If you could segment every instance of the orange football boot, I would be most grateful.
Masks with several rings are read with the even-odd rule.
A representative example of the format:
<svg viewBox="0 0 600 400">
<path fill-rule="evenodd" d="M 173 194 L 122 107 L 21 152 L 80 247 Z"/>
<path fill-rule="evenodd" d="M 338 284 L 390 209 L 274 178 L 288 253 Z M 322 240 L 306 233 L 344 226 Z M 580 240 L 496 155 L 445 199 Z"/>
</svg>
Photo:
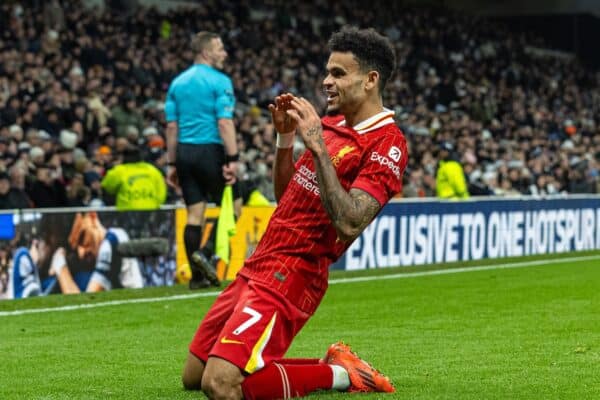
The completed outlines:
<svg viewBox="0 0 600 400">
<path fill-rule="evenodd" d="M 342 342 L 338 342 L 329 347 L 325 356 L 321 361 L 325 363 L 340 366 L 347 371 L 351 382 L 348 392 L 381 392 L 394 393 L 395 389 L 389 379 L 378 371 L 365 361 L 359 358 L 350 348 L 350 347 Z"/>
</svg>

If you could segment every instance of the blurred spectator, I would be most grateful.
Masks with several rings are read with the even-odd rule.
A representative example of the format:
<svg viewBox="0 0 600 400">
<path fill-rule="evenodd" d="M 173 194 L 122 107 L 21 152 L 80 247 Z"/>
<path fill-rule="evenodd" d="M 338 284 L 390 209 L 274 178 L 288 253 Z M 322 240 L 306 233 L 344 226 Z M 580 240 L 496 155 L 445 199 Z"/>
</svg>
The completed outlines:
<svg viewBox="0 0 600 400">
<path fill-rule="evenodd" d="M 61 146 L 57 149 L 51 162 L 59 172 L 60 178 L 64 180 L 64 183 L 69 184 L 75 173 L 75 157 L 74 152 L 76 148 L 77 138 L 77 134 L 67 130 L 62 130 L 60 134 L 60 142 Z"/>
<path fill-rule="evenodd" d="M 594 193 L 596 188 L 595 187 L 595 182 L 586 175 L 587 165 L 587 161 L 580 161 L 575 163 L 574 163 L 568 173 L 568 184 L 567 191 L 570 193 Z"/>
<path fill-rule="evenodd" d="M 426 197 L 426 190 L 424 186 L 423 177 L 423 172 L 421 168 L 416 168 L 418 169 L 407 171 L 407 173 L 404 177 L 408 177 L 406 182 L 403 187 L 402 194 L 403 197 Z"/>
<path fill-rule="evenodd" d="M 68 206 L 67 196 L 64 185 L 57 179 L 58 175 L 57 168 L 48 164 L 43 164 L 36 167 L 35 181 L 32 185 L 28 192 L 29 196 L 33 203 L 34 207 L 40 208 L 55 207 L 64 207 Z"/>
<path fill-rule="evenodd" d="M 468 178 L 468 191 L 471 196 L 490 196 L 495 194 L 493 187 L 495 187 L 498 185 L 490 185 L 488 181 L 485 180 L 485 174 L 482 174 L 480 170 L 475 170 L 470 173 L 467 172 L 468 166 L 466 166 L 465 170 L 465 174 Z M 492 173 L 494 178 L 496 174 Z"/>
<path fill-rule="evenodd" d="M 97 139 L 102 137 L 111 132 L 111 128 L 108 124 L 112 123 L 110 119 L 112 115 L 111 112 L 102 101 L 102 100 L 97 93 L 93 92 L 88 99 L 87 108 L 90 111 L 86 113 L 84 122 L 86 131 L 90 137 L 90 139 Z M 93 140 L 89 141 L 93 143 Z"/>
<path fill-rule="evenodd" d="M 156 127 L 152 126 L 147 126 L 149 127 L 144 128 L 142 132 L 143 136 L 147 142 L 149 142 L 153 139 L 157 137 L 160 137 L 159 133 Z"/>
<path fill-rule="evenodd" d="M 142 144 L 143 144 L 143 140 L 140 139 L 140 135 L 139 130 L 136 126 L 130 125 L 126 127 L 126 133 L 125 137 L 129 143 L 138 146 Z"/>
<path fill-rule="evenodd" d="M 98 164 L 94 164 L 92 161 L 88 161 L 84 170 L 83 174 L 85 186 L 90 189 L 90 199 L 88 205 L 96 207 L 97 206 L 103 206 L 104 202 L 102 199 L 102 195 L 101 176 L 99 172 L 104 169 Z"/>
<path fill-rule="evenodd" d="M 72 207 L 79 207 L 86 206 L 91 199 L 91 191 L 85 185 L 84 177 L 81 172 L 75 172 L 72 179 L 66 190 L 68 205 Z"/>
<path fill-rule="evenodd" d="M 25 191 L 27 187 L 28 177 L 28 167 L 21 162 L 17 162 L 9 169 L 9 174 L 11 182 L 11 187 L 17 189 L 21 191 Z"/>
<path fill-rule="evenodd" d="M 139 132 L 143 126 L 143 119 L 141 114 L 137 110 L 137 106 L 135 97 L 132 93 L 128 93 L 122 97 L 122 98 L 118 105 L 115 106 L 111 111 L 112 117 L 114 118 L 116 125 L 116 137 L 127 137 L 132 131 L 128 130 L 131 126 Z"/>
<path fill-rule="evenodd" d="M 36 146 L 37 147 L 32 147 L 29 152 L 30 159 L 33 164 L 35 165 L 39 165 L 44 163 L 45 158 L 45 154 L 44 150 L 40 147 Z"/>
<path fill-rule="evenodd" d="M 24 134 L 23 130 L 20 125 L 14 124 L 9 127 L 9 131 L 10 137 L 16 141 L 18 143 L 22 142 L 24 138 Z"/>
<path fill-rule="evenodd" d="M 44 5 L 43 17 L 44 25 L 49 28 L 53 29 L 57 31 L 61 31 L 65 26 L 65 16 L 59 0 L 51 0 Z"/>
<path fill-rule="evenodd" d="M 0 209 L 15 209 L 30 208 L 30 202 L 28 197 L 24 191 L 17 188 L 11 187 L 10 179 L 8 174 L 4 172 L 0 172 Z"/>
<path fill-rule="evenodd" d="M 95 159 L 97 163 L 101 168 L 105 168 L 111 165 L 113 161 L 113 153 L 110 147 L 106 145 L 102 145 L 96 150 L 95 155 Z"/>
</svg>

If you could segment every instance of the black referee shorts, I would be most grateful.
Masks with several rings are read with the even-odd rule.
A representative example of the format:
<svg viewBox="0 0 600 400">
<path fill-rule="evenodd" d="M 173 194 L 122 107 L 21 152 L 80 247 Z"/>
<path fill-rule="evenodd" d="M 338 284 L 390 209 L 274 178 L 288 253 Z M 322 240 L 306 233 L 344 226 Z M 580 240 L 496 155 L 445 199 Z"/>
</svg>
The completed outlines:
<svg viewBox="0 0 600 400">
<path fill-rule="evenodd" d="M 176 158 L 176 165 L 177 173 L 184 200 L 187 206 L 202 202 L 212 202 L 220 204 L 225 183 L 222 171 L 222 167 L 225 162 L 225 157 L 224 146 L 220 144 L 186 144 L 180 143 L 177 145 Z M 236 185 L 234 185 L 234 198 L 238 198 Z"/>
</svg>

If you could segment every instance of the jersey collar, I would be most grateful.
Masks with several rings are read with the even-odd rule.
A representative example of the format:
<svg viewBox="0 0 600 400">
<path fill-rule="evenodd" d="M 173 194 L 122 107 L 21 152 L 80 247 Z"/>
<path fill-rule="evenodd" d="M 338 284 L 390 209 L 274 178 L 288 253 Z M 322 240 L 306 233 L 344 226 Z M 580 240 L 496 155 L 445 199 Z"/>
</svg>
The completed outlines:
<svg viewBox="0 0 600 400">
<path fill-rule="evenodd" d="M 386 108 L 384 108 L 384 111 L 374 115 L 363 121 L 355 125 L 353 128 L 357 133 L 362 134 L 372 131 L 390 123 L 394 123 L 393 117 L 395 113 L 394 111 Z M 338 126 L 346 126 L 346 120 L 344 119 L 338 123 Z"/>
</svg>

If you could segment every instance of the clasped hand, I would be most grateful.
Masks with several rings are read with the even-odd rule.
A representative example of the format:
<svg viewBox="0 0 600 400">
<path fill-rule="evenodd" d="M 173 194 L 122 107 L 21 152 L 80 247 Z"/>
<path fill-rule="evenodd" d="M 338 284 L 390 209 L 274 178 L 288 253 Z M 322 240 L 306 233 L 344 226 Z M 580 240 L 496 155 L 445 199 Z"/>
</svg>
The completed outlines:
<svg viewBox="0 0 600 400">
<path fill-rule="evenodd" d="M 301 137 L 307 149 L 316 152 L 323 148 L 322 128 L 321 119 L 317 112 L 310 102 L 303 98 L 287 93 L 276 97 L 275 104 L 270 104 L 269 107 L 276 130 L 280 133 L 288 133 L 296 131 Z"/>
</svg>

